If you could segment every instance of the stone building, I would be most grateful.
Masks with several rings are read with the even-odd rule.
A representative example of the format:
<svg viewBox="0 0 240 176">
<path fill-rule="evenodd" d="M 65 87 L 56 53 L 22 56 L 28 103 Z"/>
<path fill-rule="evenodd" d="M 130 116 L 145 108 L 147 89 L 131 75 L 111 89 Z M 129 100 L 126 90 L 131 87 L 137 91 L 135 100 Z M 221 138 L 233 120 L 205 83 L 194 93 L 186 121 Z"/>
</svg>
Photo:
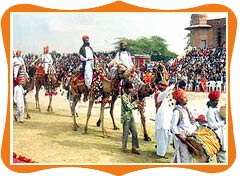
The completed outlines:
<svg viewBox="0 0 240 176">
<path fill-rule="evenodd" d="M 224 47 L 226 42 L 226 18 L 212 19 L 208 19 L 208 15 L 204 14 L 192 14 L 191 17 L 190 26 L 184 29 L 190 31 L 190 46 L 200 48 L 207 48 Z"/>
</svg>

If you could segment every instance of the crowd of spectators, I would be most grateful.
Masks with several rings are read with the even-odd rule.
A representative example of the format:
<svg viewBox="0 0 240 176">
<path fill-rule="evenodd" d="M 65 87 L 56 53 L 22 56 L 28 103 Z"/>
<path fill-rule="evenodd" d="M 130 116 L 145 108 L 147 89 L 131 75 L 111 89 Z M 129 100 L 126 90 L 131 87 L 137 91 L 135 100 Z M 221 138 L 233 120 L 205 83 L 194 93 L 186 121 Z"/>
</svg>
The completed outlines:
<svg viewBox="0 0 240 176">
<path fill-rule="evenodd" d="M 179 59 L 175 59 L 173 63 L 168 66 L 168 70 L 170 75 L 170 83 L 175 81 L 176 80 L 184 80 L 187 84 L 188 90 L 193 91 L 206 91 L 206 85 L 203 87 L 201 86 L 204 86 L 203 81 L 205 81 L 205 84 L 210 81 L 215 81 L 217 84 L 217 80 L 222 82 L 222 90 L 224 89 L 223 88 L 226 84 L 226 49 L 224 48 L 204 49 L 200 49 L 192 48 L 192 50 L 186 53 L 184 57 Z"/>
<path fill-rule="evenodd" d="M 221 81 L 222 83 L 222 89 L 223 91 L 226 84 L 226 49 L 221 47 L 210 49 L 196 49 L 194 46 L 191 50 L 186 52 L 182 58 L 175 59 L 169 65 L 169 61 L 165 62 L 166 68 L 170 75 L 169 80 L 170 84 L 178 80 L 184 80 L 187 85 L 187 90 L 192 91 L 206 91 L 206 86 L 207 82 L 212 81 L 216 81 L 214 82 Z M 58 73 L 67 72 L 71 72 L 75 70 L 81 70 L 81 62 L 78 58 L 78 54 L 76 53 L 63 54 L 57 53 L 52 53 L 54 64 Z M 23 56 L 25 61 L 26 65 L 28 65 L 38 59 L 40 56 L 32 54 L 27 54 Z M 112 57 L 113 59 L 113 53 L 97 53 L 98 55 L 102 55 L 105 63 L 109 63 Z M 58 69 L 62 69 L 60 72 Z M 202 82 L 205 80 L 205 83 Z"/>
</svg>

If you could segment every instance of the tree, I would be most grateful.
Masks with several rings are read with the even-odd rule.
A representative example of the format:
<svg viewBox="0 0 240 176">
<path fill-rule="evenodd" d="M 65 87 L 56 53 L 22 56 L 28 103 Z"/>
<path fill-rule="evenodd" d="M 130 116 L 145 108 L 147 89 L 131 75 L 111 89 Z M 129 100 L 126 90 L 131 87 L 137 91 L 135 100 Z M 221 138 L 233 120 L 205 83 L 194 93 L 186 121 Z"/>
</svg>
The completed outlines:
<svg viewBox="0 0 240 176">
<path fill-rule="evenodd" d="M 151 56 L 152 60 L 160 60 L 169 59 L 177 56 L 177 54 L 168 50 L 168 46 L 165 39 L 162 38 L 158 36 L 151 36 L 150 38 L 142 37 L 138 38 L 134 40 L 132 39 L 128 39 L 124 37 L 120 38 L 117 38 L 117 42 L 114 43 L 115 48 L 116 50 L 119 49 L 119 46 L 122 41 L 123 41 L 127 42 L 128 46 L 128 48 L 133 56 L 135 54 L 141 54 L 139 55 L 146 54 L 147 54 Z"/>
</svg>

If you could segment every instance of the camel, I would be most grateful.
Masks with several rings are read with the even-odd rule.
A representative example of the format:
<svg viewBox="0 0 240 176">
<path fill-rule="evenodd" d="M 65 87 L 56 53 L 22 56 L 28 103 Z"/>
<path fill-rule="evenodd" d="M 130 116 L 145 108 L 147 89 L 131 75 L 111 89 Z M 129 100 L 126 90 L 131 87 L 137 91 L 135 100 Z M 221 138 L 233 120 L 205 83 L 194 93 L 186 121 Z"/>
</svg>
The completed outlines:
<svg viewBox="0 0 240 176">
<path fill-rule="evenodd" d="M 109 136 L 106 131 L 104 125 L 104 108 L 107 103 L 110 103 L 111 106 L 110 111 L 111 116 L 113 125 L 113 129 L 115 130 L 119 129 L 116 124 L 114 118 L 113 114 L 114 104 L 119 94 L 119 84 L 122 78 L 123 79 L 128 79 L 131 74 L 130 71 L 126 70 L 125 66 L 121 65 L 119 65 L 117 71 L 117 73 L 114 78 L 110 80 L 105 77 L 103 69 L 98 69 L 98 73 L 95 75 L 98 75 L 101 79 L 102 86 L 101 90 L 100 101 L 101 105 L 100 112 L 100 116 L 96 126 L 98 126 L 102 125 L 102 133 L 103 137 L 109 137 Z M 148 135 L 147 133 L 144 112 L 144 101 L 143 101 L 145 97 L 150 95 L 154 93 L 154 89 L 151 85 L 145 84 L 140 86 L 136 86 L 135 95 L 139 102 L 139 111 L 141 115 L 141 121 L 143 126 L 144 132 L 144 137 L 146 141 L 150 141 L 151 139 Z M 77 130 L 78 125 L 76 121 L 75 112 L 75 107 L 77 103 L 80 99 L 82 93 L 86 92 L 86 87 L 83 80 L 76 82 L 77 79 L 75 77 L 75 85 L 71 85 L 73 94 L 75 94 L 73 97 L 73 102 L 71 110 L 72 111 L 73 123 L 73 131 Z M 89 103 L 86 123 L 84 127 L 84 134 L 88 133 L 88 123 L 91 116 L 91 112 L 94 102 L 98 97 L 95 96 L 96 92 L 94 89 L 95 85 L 100 85 L 93 81 L 92 88 L 90 91 L 89 96 Z M 73 81 L 74 83 L 74 78 Z M 78 93 L 75 92 L 77 91 Z"/>
<path fill-rule="evenodd" d="M 72 115 L 73 119 L 73 130 L 76 131 L 78 126 L 76 119 L 76 115 L 75 110 L 76 105 L 80 99 L 82 94 L 89 97 L 89 103 L 87 117 L 86 123 L 84 129 L 84 133 L 87 133 L 88 126 L 88 122 L 90 118 L 93 105 L 96 100 L 100 98 L 102 102 L 109 97 L 110 97 L 112 88 L 112 81 L 108 80 L 107 78 L 103 76 L 103 69 L 96 69 L 96 71 L 94 74 L 93 82 L 91 88 L 92 89 L 88 92 L 87 88 L 83 79 L 80 73 L 76 73 L 76 74 L 72 76 L 70 89 L 73 100 L 71 110 Z M 101 109 L 100 118 L 103 119 L 103 110 L 106 103 L 101 103 Z M 105 137 L 105 132 L 104 125 L 102 125 L 102 130 Z M 98 88 L 97 90 L 96 92 L 96 88 Z"/>
<path fill-rule="evenodd" d="M 146 141 L 151 141 L 151 139 L 148 134 L 147 132 L 146 125 L 146 118 L 144 113 L 145 103 L 145 97 L 147 97 L 153 94 L 155 86 L 152 81 L 152 84 L 143 84 L 139 85 L 134 78 L 134 77 L 129 76 L 132 74 L 127 70 L 124 77 L 133 82 L 135 86 L 134 87 L 133 95 L 132 95 L 138 103 L 138 110 L 140 114 L 141 121 L 143 129 L 144 139 Z M 112 117 L 113 129 L 115 130 L 119 129 L 116 125 L 114 119 L 114 113 L 113 115 L 114 109 L 114 105 L 120 93 L 116 85 L 119 84 L 119 72 L 113 80 L 113 88 L 111 91 L 110 111 L 111 119 Z M 99 119 L 97 122 L 97 126 L 101 126 L 99 125 L 103 122 L 103 118 L 101 115 Z M 104 114 L 104 104 L 102 109 L 101 107 L 101 114 Z M 107 102 L 108 101 L 105 101 L 101 103 L 103 104 Z M 121 75 L 120 78 L 121 80 Z M 115 85 L 114 83 L 115 81 Z"/>
<path fill-rule="evenodd" d="M 45 96 L 49 96 L 49 102 L 47 110 L 48 112 L 52 112 L 53 111 L 52 104 L 52 96 L 57 94 L 56 92 L 56 88 L 60 86 L 60 82 L 57 79 L 55 75 L 55 73 L 48 72 L 47 77 L 46 76 L 44 72 L 43 66 L 39 65 L 34 76 L 36 92 L 35 95 L 36 108 L 40 110 L 38 111 L 41 112 L 41 109 L 39 99 L 39 91 L 43 85 L 46 91 Z"/>
</svg>

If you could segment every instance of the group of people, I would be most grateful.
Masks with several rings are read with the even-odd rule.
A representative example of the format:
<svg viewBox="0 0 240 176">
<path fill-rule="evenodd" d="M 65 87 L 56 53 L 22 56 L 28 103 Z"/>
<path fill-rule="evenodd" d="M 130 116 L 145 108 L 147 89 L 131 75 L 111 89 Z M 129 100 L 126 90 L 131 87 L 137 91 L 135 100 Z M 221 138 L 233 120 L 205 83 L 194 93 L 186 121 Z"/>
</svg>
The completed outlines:
<svg viewBox="0 0 240 176">
<path fill-rule="evenodd" d="M 173 84 L 169 86 L 168 82 L 163 81 L 158 85 L 158 90 L 155 94 L 156 112 L 155 126 L 156 132 L 156 139 L 157 143 L 156 148 L 156 153 L 159 157 L 164 158 L 168 158 L 166 155 L 168 149 L 170 145 L 170 141 L 173 140 L 174 154 L 172 162 L 177 163 L 189 163 L 193 162 L 191 154 L 189 150 L 189 144 L 187 138 L 189 136 L 194 135 L 202 124 L 201 122 L 205 122 L 204 124 L 208 126 L 212 130 L 213 130 L 219 140 L 221 147 L 219 151 L 216 155 L 217 163 L 226 163 L 226 120 L 220 113 L 218 105 L 220 95 L 220 91 L 211 91 L 208 96 L 209 100 L 206 105 L 208 109 L 205 115 L 202 114 L 195 118 L 192 113 L 187 106 L 188 100 L 186 92 L 183 87 Z M 172 103 L 172 99 L 176 100 Z"/>
<path fill-rule="evenodd" d="M 192 50 L 188 51 L 184 57 L 177 59 L 175 59 L 173 63 L 170 64 L 166 64 L 170 75 L 170 82 L 175 82 L 173 81 L 177 79 L 180 80 L 185 80 L 189 88 L 189 90 L 194 91 L 206 91 L 206 82 L 209 81 L 222 81 L 222 85 L 223 87 L 226 82 L 226 49 L 224 48 L 202 49 L 197 49 L 193 46 Z"/>
<path fill-rule="evenodd" d="M 27 91 L 27 90 L 24 89 L 24 85 L 22 85 L 28 81 L 29 81 L 29 76 L 27 71 L 25 62 L 21 54 L 21 50 L 17 50 L 15 54 L 15 52 L 13 52 L 13 62 L 12 60 L 13 68 L 13 86 L 14 84 L 13 93 L 13 102 L 17 109 L 17 113 L 18 114 L 14 115 L 15 120 L 21 122 L 19 123 L 24 123 L 24 118 L 25 102 L 24 97 Z M 52 67 L 53 59 L 50 53 L 49 52 L 49 47 L 44 45 L 43 49 L 43 53 L 41 58 L 40 65 L 44 68 L 45 78 L 46 79 L 49 72 L 53 72 L 54 74 L 55 70 L 53 66 Z M 33 64 L 39 59 L 37 59 L 31 64 Z M 26 80 L 24 82 L 24 79 L 28 79 Z"/>
<path fill-rule="evenodd" d="M 166 154 L 170 145 L 170 141 L 173 140 L 174 150 L 174 154 L 172 162 L 181 163 L 188 163 L 192 162 L 192 158 L 188 148 L 187 136 L 194 134 L 200 125 L 197 119 L 193 117 L 187 106 L 188 99 L 183 84 L 162 80 L 157 86 L 157 91 L 155 92 L 156 114 L 155 122 L 156 148 L 156 155 L 165 159 L 169 158 Z M 139 104 L 131 95 L 134 85 L 128 81 L 123 82 L 123 93 L 121 96 L 121 122 L 123 127 L 122 142 L 122 151 L 127 152 L 128 135 L 132 134 L 132 148 L 131 152 L 134 154 L 140 154 L 137 130 L 133 115 L 133 110 L 138 108 Z M 226 163 L 226 144 L 224 131 L 226 127 L 226 121 L 221 116 L 217 105 L 220 97 L 220 92 L 216 91 L 211 91 L 208 96 L 209 100 L 207 103 L 208 110 L 203 119 L 208 126 L 215 132 L 220 140 L 221 145 L 221 149 L 217 154 L 217 162 L 222 163 Z M 80 59 L 82 63 L 84 79 L 87 90 L 90 91 L 95 67 L 95 63 L 98 59 L 93 49 L 90 44 L 88 35 L 83 35 L 82 38 L 83 44 L 80 48 L 79 53 Z M 25 91 L 21 85 L 20 79 L 18 76 L 20 65 L 26 66 L 18 50 L 13 59 L 13 78 L 16 84 L 14 88 L 14 102 L 17 106 L 17 113 L 16 120 L 18 117 L 20 122 L 23 122 L 24 104 L 24 93 Z M 116 53 L 115 58 L 106 66 L 110 69 L 111 77 L 112 79 L 116 73 L 116 69 L 119 64 L 123 65 L 132 73 L 139 84 L 143 83 L 136 72 L 130 53 L 127 48 L 127 43 L 121 41 L 119 51 Z M 197 55 L 193 55 L 195 59 L 190 60 L 188 56 L 184 61 L 181 62 L 183 72 L 189 68 L 185 62 L 193 63 L 194 61 L 195 65 L 193 68 L 200 67 L 201 64 L 206 67 L 214 65 L 215 61 L 208 56 L 208 53 L 204 53 L 204 59 L 199 60 Z M 53 59 L 49 52 L 48 46 L 45 46 L 41 60 L 45 73 L 56 72 L 55 68 L 53 66 Z M 222 63 L 219 67 L 224 66 L 224 58 L 218 61 Z M 219 72 L 219 68 L 213 67 L 215 73 Z M 209 60 L 210 63 L 204 64 L 204 60 Z M 88 97 L 87 96 L 83 98 L 86 102 Z M 202 72 L 198 74 L 206 74 L 206 72 Z M 192 71 L 196 74 L 196 69 Z M 177 70 L 172 70 L 172 73 L 176 71 Z M 201 62 L 200 66 L 197 63 Z M 190 70 L 188 73 L 190 77 Z M 210 80 L 210 75 L 208 75 Z"/>
</svg>

